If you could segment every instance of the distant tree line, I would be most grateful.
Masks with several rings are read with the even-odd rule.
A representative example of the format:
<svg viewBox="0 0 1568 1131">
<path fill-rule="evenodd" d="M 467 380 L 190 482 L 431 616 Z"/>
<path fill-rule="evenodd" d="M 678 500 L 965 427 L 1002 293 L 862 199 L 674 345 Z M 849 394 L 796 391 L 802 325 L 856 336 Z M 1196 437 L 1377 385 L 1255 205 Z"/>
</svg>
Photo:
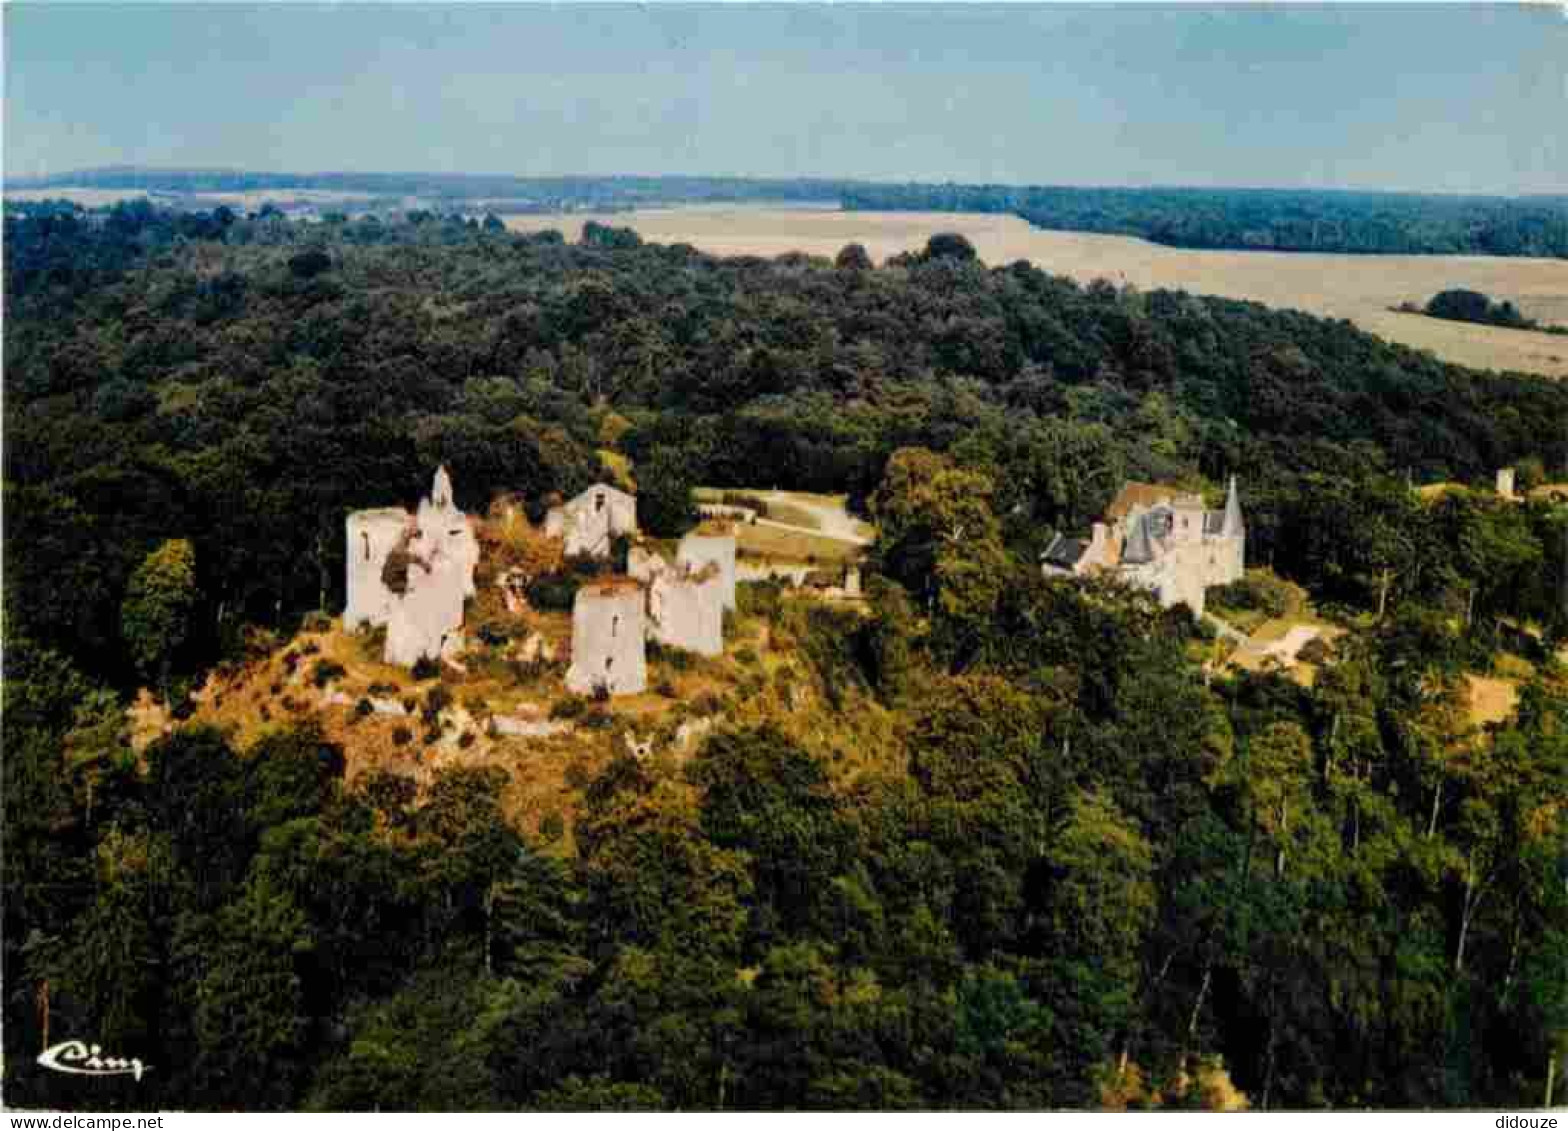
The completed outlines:
<svg viewBox="0 0 1568 1131">
<path fill-rule="evenodd" d="M 541 177 L 456 173 L 279 173 L 224 170 L 144 168 L 136 166 L 113 166 L 35 178 L 8 178 L 8 188 L 33 190 L 63 187 L 136 190 L 166 194 L 229 193 L 275 193 L 285 198 L 291 190 L 367 193 L 376 198 L 419 197 L 447 202 L 494 201 L 508 211 L 525 210 L 528 202 L 583 209 L 625 209 L 649 204 L 762 201 L 836 202 L 856 182 L 825 178 L 754 178 L 686 176 L 549 176 Z"/>
<path fill-rule="evenodd" d="M 1019 187 L 988 185 L 909 185 L 854 186 L 843 195 L 847 209 L 999 213 L 1015 214 L 1042 229 L 1133 235 L 1173 247 L 1373 254 L 1474 254 L 1568 258 L 1568 197 L 1455 196 L 1337 191 L 1242 189 Z"/>
</svg>

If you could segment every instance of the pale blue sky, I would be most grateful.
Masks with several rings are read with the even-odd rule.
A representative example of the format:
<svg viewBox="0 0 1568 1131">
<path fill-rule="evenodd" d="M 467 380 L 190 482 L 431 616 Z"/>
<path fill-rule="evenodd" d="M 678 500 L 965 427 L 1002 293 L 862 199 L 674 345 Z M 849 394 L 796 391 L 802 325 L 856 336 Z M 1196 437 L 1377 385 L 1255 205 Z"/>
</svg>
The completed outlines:
<svg viewBox="0 0 1568 1131">
<path fill-rule="evenodd" d="M 270 171 L 427 171 L 535 174 L 673 173 L 1084 184 L 1258 185 L 1512 192 L 1568 192 L 1568 20 L 1559 6 L 1106 6 L 796 5 L 158 4 L 16 3 L 5 6 L 5 165 L 15 175 L 116 163 L 234 167 Z"/>
</svg>

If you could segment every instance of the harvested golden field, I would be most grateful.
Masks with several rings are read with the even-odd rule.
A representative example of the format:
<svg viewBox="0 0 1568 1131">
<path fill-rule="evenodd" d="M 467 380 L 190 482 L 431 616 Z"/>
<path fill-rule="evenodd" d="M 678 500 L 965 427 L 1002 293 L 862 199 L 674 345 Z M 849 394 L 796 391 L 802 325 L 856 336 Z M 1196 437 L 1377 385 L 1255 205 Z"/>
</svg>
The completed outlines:
<svg viewBox="0 0 1568 1131">
<path fill-rule="evenodd" d="M 507 217 L 508 226 L 520 232 L 556 228 L 575 241 L 588 220 L 634 228 L 646 239 L 661 243 L 688 243 L 712 254 L 773 256 L 795 251 L 831 258 L 848 242 L 861 242 L 875 261 L 922 247 L 932 234 L 943 231 L 963 232 L 989 265 L 1028 259 L 1043 269 L 1087 282 L 1100 277 L 1146 289 L 1168 288 L 1248 300 L 1349 320 L 1369 332 L 1468 366 L 1568 376 L 1568 338 L 1532 332 L 1446 322 L 1387 309 L 1404 302 L 1423 303 L 1440 290 L 1461 287 L 1485 292 L 1497 300 L 1510 300 L 1529 318 L 1568 326 L 1568 261 L 1474 256 L 1367 256 L 1187 250 L 1163 247 L 1132 237 L 1036 230 L 1018 217 L 994 214 L 885 213 L 825 209 L 707 206 L 594 215 L 583 213 Z"/>
</svg>

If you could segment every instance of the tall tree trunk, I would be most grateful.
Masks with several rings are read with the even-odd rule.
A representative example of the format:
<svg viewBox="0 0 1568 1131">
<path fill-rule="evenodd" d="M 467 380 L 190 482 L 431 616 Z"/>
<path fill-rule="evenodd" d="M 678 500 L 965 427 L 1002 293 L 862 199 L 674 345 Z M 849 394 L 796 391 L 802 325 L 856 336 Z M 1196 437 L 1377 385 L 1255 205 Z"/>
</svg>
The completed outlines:
<svg viewBox="0 0 1568 1131">
<path fill-rule="evenodd" d="M 1434 789 L 1433 800 L 1426 837 L 1430 839 L 1435 835 L 1442 792 L 1443 781 L 1440 777 Z"/>
<path fill-rule="evenodd" d="M 1277 849 L 1276 862 L 1276 879 L 1282 878 L 1285 870 L 1286 856 L 1285 842 L 1288 835 L 1288 800 L 1281 800 L 1281 828 L 1280 832 L 1281 840 Z"/>
<path fill-rule="evenodd" d="M 1203 1004 L 1211 984 L 1212 974 L 1212 960 L 1208 960 L 1205 964 L 1203 977 L 1190 1014 L 1187 1032 L 1186 1046 L 1183 1050 L 1182 1061 L 1185 1062 L 1188 1050 L 1194 1046 L 1196 1039 L 1196 1032 L 1200 1017 Z"/>
<path fill-rule="evenodd" d="M 1518 960 L 1520 952 L 1522 929 L 1522 918 L 1519 912 L 1519 901 L 1516 897 L 1514 911 L 1514 926 L 1510 948 L 1510 956 L 1507 971 L 1505 976 L 1501 1000 L 1506 1006 L 1517 971 Z"/>
<path fill-rule="evenodd" d="M 1266 1052 L 1266 1067 L 1264 1088 L 1261 1100 L 1261 1107 L 1264 1112 L 1269 1110 L 1276 1063 L 1277 1026 L 1274 1014 L 1274 991 L 1271 977 L 1270 1000 L 1269 1010 L 1270 1014 L 1268 1042 Z"/>
<path fill-rule="evenodd" d="M 1489 880 L 1483 880 L 1478 884 L 1474 879 L 1473 862 L 1466 879 L 1464 899 L 1461 914 L 1461 926 L 1456 948 L 1454 971 L 1456 975 L 1463 972 L 1463 962 L 1469 927 L 1485 895 Z"/>
</svg>

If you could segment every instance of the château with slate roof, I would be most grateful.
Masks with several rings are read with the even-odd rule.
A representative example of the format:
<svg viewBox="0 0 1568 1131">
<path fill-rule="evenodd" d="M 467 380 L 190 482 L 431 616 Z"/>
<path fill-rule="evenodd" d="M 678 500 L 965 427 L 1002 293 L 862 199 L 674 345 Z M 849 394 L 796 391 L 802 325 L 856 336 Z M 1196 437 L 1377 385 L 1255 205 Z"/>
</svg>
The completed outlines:
<svg viewBox="0 0 1568 1131">
<path fill-rule="evenodd" d="M 1203 614 L 1207 587 L 1227 584 L 1243 577 L 1245 555 L 1245 526 L 1235 477 L 1231 478 L 1223 510 L 1206 510 L 1201 496 L 1159 485 L 1127 482 L 1107 509 L 1103 522 L 1094 523 L 1088 540 L 1053 535 L 1040 559 L 1046 575 L 1081 575 L 1104 571 L 1113 572 L 1129 582 L 1154 590 L 1166 608 L 1183 602 L 1197 615 Z"/>
</svg>

